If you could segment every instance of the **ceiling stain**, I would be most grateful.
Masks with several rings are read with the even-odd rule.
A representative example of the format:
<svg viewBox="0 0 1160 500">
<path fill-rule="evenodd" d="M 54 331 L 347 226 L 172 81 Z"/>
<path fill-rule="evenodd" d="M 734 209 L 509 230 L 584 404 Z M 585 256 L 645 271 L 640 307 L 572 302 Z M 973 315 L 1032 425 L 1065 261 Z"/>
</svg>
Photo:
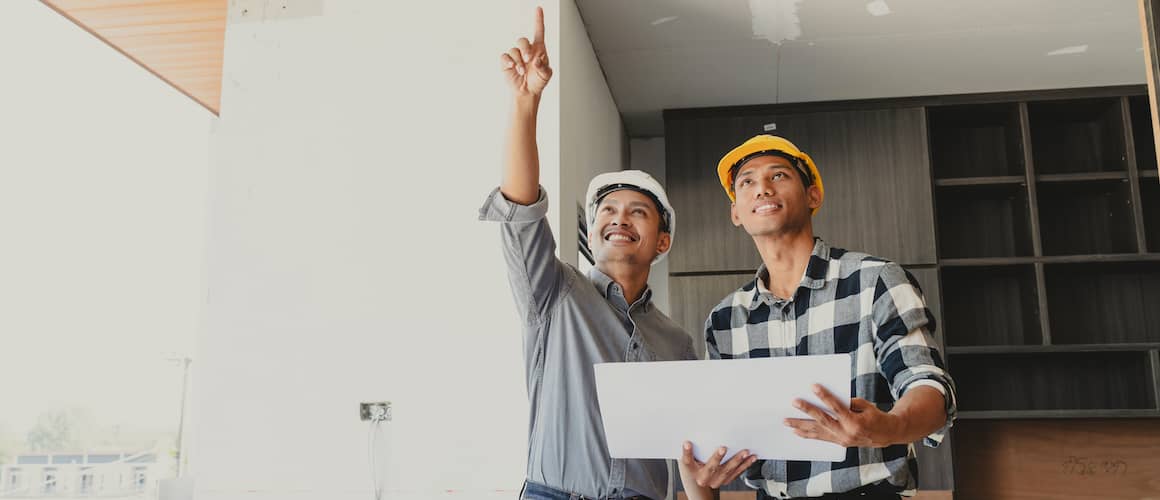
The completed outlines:
<svg viewBox="0 0 1160 500">
<path fill-rule="evenodd" d="M 752 19 L 752 30 L 755 38 L 762 38 L 779 45 L 784 41 L 796 40 L 802 34 L 798 12 L 799 4 L 804 0 L 748 0 Z"/>
<path fill-rule="evenodd" d="M 866 6 L 867 11 L 872 15 L 878 17 L 888 15 L 892 12 L 885 0 L 875 0 L 868 3 Z"/>
</svg>

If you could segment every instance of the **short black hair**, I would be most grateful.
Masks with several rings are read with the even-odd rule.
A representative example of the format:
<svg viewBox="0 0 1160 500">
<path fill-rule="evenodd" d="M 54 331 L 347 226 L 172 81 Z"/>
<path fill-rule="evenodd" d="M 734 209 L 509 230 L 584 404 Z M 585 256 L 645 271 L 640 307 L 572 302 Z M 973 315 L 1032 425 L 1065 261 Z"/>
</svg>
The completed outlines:
<svg viewBox="0 0 1160 500">
<path fill-rule="evenodd" d="M 594 204 L 598 207 L 602 200 L 609 194 L 616 191 L 625 190 L 630 190 L 638 192 L 648 197 L 654 204 L 660 216 L 661 221 L 660 230 L 663 232 L 670 232 L 670 215 L 656 195 L 650 191 L 641 188 L 633 184 L 621 183 L 607 184 L 596 191 Z"/>
<path fill-rule="evenodd" d="M 814 182 L 813 177 L 801 158 L 796 157 L 779 150 L 762 150 L 745 156 L 736 162 L 730 169 L 730 182 L 731 188 L 735 193 L 735 187 L 736 177 L 741 167 L 750 160 L 762 156 L 776 156 L 787 160 L 799 172 L 801 181 L 804 187 L 808 189 Z"/>
</svg>

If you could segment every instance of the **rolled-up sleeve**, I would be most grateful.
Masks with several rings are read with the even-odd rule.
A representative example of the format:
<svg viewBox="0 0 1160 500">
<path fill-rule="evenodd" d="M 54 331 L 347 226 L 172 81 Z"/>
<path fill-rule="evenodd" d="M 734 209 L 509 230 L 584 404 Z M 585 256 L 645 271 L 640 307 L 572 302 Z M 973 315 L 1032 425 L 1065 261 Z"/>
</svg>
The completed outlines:
<svg viewBox="0 0 1160 500">
<path fill-rule="evenodd" d="M 548 200 L 545 192 L 541 186 L 538 200 L 530 205 L 522 205 L 506 199 L 497 187 L 492 191 L 479 211 L 479 220 L 500 223 L 503 252 L 517 309 L 526 326 L 537 325 L 544 322 L 565 284 L 566 273 L 563 264 L 556 256 L 556 244 L 546 217 L 548 209 Z"/>
<path fill-rule="evenodd" d="M 954 383 L 947 371 L 940 351 L 932 336 L 935 326 L 933 317 L 914 278 L 897 264 L 892 263 L 885 265 L 879 277 L 874 294 L 873 314 L 875 326 L 875 349 L 880 371 L 888 382 L 895 399 L 899 399 L 911 388 L 919 386 L 933 387 L 944 395 L 946 417 L 945 426 L 924 438 L 924 443 L 933 447 L 941 443 L 947 430 L 953 423 L 957 413 L 957 406 Z"/>
</svg>

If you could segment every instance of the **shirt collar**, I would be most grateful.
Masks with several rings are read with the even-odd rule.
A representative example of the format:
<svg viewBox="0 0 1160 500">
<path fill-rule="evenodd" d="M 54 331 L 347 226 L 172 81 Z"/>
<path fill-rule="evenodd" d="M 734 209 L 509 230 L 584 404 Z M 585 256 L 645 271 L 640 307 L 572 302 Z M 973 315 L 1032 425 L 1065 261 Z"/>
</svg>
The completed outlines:
<svg viewBox="0 0 1160 500">
<path fill-rule="evenodd" d="M 830 248 L 826 242 L 820 238 L 815 238 L 813 249 L 804 274 L 799 285 L 799 289 L 803 287 L 814 290 L 823 288 L 830 264 Z M 751 310 L 757 307 L 762 301 L 763 292 L 768 293 L 761 281 L 769 274 L 764 262 L 757 270 L 751 288 L 752 295 L 749 304 Z"/>
<path fill-rule="evenodd" d="M 624 292 L 613 279 L 602 272 L 597 267 L 592 267 L 588 272 L 588 276 L 606 300 L 611 300 L 614 285 L 622 297 Z M 646 284 L 645 289 L 637 303 L 650 303 L 652 292 L 650 287 Z"/>
</svg>

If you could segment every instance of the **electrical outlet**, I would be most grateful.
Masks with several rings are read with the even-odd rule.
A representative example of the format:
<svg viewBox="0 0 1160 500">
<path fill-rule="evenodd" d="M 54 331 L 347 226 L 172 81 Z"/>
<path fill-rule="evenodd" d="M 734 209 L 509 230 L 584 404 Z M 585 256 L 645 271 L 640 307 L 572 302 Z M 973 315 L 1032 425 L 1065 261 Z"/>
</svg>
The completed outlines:
<svg viewBox="0 0 1160 500">
<path fill-rule="evenodd" d="M 363 421 L 390 421 L 392 416 L 391 411 L 391 403 L 387 401 L 385 402 L 364 402 L 360 403 L 360 419 Z"/>
</svg>

